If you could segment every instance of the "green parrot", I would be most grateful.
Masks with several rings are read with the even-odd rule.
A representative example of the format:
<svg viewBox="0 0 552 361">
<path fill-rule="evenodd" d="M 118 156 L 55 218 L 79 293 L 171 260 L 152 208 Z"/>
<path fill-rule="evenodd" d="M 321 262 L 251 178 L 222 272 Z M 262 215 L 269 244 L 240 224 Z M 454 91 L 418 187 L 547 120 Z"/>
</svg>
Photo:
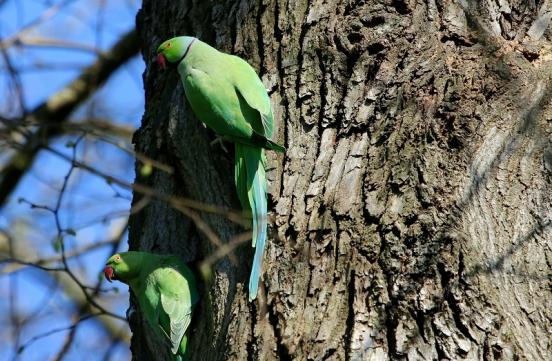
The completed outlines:
<svg viewBox="0 0 552 361">
<path fill-rule="evenodd" d="M 273 112 L 267 91 L 253 68 L 245 61 L 239 57 L 223 53 L 194 37 L 182 36 L 164 41 L 157 50 L 157 62 L 162 69 L 169 64 L 177 68 L 183 84 L 186 96 L 196 116 L 223 138 L 235 144 L 235 182 L 239 199 L 243 209 L 252 213 L 252 243 L 255 253 L 249 283 L 249 301 L 255 300 L 257 294 L 267 233 L 267 204 L 265 168 L 266 164 L 264 149 L 284 152 L 285 148 L 270 140 L 273 133 Z"/>
<path fill-rule="evenodd" d="M 118 280 L 129 285 L 139 303 L 139 307 L 153 331 L 162 338 L 168 341 L 175 361 L 183 361 L 187 359 L 186 349 L 187 341 L 186 331 L 191 321 L 193 309 L 199 298 L 194 277 L 190 269 L 176 256 L 159 255 L 145 252 L 130 251 L 113 255 L 107 260 L 104 275 L 108 281 Z"/>
</svg>

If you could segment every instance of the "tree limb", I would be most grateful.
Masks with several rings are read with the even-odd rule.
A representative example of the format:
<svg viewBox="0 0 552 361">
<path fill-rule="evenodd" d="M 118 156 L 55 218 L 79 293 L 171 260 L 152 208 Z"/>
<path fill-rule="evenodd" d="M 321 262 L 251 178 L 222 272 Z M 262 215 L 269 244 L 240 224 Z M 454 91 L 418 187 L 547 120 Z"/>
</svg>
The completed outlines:
<svg viewBox="0 0 552 361">
<path fill-rule="evenodd" d="M 98 58 L 96 62 L 87 68 L 74 80 L 61 90 L 53 95 L 29 114 L 24 120 L 38 125 L 38 130 L 28 137 L 27 141 L 17 153 L 13 155 L 0 172 L 0 204 L 4 203 L 28 168 L 32 165 L 33 161 L 43 144 L 53 137 L 61 133 L 61 125 L 67 121 L 70 114 L 107 80 L 117 69 L 139 51 L 140 43 L 136 31 L 132 30 L 125 35 L 107 52 Z"/>
</svg>

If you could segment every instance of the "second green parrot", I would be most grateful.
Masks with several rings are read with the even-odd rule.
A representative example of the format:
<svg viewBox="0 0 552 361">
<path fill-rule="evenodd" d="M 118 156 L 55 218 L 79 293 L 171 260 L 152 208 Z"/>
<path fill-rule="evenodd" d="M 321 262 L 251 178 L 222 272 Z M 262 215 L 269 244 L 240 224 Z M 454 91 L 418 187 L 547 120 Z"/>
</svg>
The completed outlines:
<svg viewBox="0 0 552 361">
<path fill-rule="evenodd" d="M 252 212 L 253 233 L 252 242 L 255 252 L 249 283 L 249 301 L 254 300 L 257 294 L 267 234 L 267 190 L 265 172 L 266 160 L 263 149 L 284 152 L 285 148 L 272 141 L 274 119 L 270 99 L 264 86 L 253 68 L 245 61 L 237 56 L 226 54 L 193 37 L 181 36 L 164 41 L 157 50 L 157 61 L 162 68 L 166 67 L 167 63 L 176 66 L 181 78 L 187 98 L 196 116 L 204 123 L 225 139 L 235 143 L 235 180 L 238 196 L 243 209 Z"/>
<path fill-rule="evenodd" d="M 138 301 L 140 309 L 154 333 L 168 342 L 175 361 L 185 361 L 188 356 L 186 352 L 187 340 L 186 331 L 192 319 L 192 311 L 199 298 L 194 277 L 190 269 L 176 256 L 159 255 L 145 252 L 131 251 L 117 254 L 109 258 L 104 269 L 104 275 L 108 281 L 118 280 L 129 285 Z"/>
</svg>

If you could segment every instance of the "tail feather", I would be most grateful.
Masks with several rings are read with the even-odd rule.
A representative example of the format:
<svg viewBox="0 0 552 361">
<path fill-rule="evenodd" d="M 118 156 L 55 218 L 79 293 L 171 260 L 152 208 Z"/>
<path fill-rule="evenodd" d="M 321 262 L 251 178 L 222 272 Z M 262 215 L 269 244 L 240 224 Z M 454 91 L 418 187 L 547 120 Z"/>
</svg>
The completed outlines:
<svg viewBox="0 0 552 361">
<path fill-rule="evenodd" d="M 187 361 L 189 358 L 189 353 L 187 347 L 187 335 L 185 334 L 182 339 L 178 349 L 177 354 L 174 355 L 173 360 L 176 361 Z"/>
<path fill-rule="evenodd" d="M 267 235 L 267 205 L 264 149 L 253 147 L 247 145 L 236 143 L 236 172 L 235 177 L 238 194 L 243 208 L 251 210 L 253 218 L 253 227 L 252 246 L 256 248 L 249 283 L 249 301 L 255 300 L 257 294 L 259 281 L 261 274 L 262 264 Z"/>
<path fill-rule="evenodd" d="M 272 141 L 267 139 L 267 144 L 266 148 L 280 153 L 284 153 L 286 148 Z"/>
<path fill-rule="evenodd" d="M 244 152 L 242 144 L 236 143 L 235 146 L 235 171 L 234 173 L 237 192 L 242 208 L 246 212 L 251 211 L 248 195 L 248 183 L 246 165 Z"/>
</svg>

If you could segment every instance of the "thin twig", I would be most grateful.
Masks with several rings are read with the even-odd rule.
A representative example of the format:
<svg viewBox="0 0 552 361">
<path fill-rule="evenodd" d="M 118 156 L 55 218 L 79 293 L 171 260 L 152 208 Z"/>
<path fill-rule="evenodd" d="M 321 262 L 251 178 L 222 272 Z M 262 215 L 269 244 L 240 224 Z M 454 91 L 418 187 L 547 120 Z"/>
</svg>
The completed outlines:
<svg viewBox="0 0 552 361">
<path fill-rule="evenodd" d="M 63 331 L 69 331 L 75 328 L 81 322 L 95 317 L 102 316 L 102 313 L 97 313 L 95 314 L 89 314 L 81 317 L 77 320 L 73 322 L 70 326 L 62 327 L 53 329 L 43 333 L 37 335 L 31 338 L 25 343 L 18 348 L 17 353 L 20 354 L 28 347 L 33 343 L 41 339 Z"/>
<path fill-rule="evenodd" d="M 20 28 L 18 32 L 9 37 L 5 39 L 0 43 L 0 47 L 6 49 L 18 42 L 26 34 L 30 32 L 57 14 L 66 6 L 73 2 L 77 0 L 67 0 L 53 5 L 47 9 L 37 18 Z"/>
<path fill-rule="evenodd" d="M 216 233 L 212 229 L 198 214 L 189 208 L 177 205 L 173 205 L 173 207 L 181 212 L 192 220 L 197 229 L 204 233 L 209 241 L 220 249 L 224 247 L 224 243 L 220 239 Z M 237 265 L 237 260 L 233 254 L 229 254 L 229 257 L 232 262 Z"/>
<path fill-rule="evenodd" d="M 29 266 L 34 267 L 40 269 L 44 271 L 64 271 L 64 268 L 50 268 L 43 265 L 45 265 L 56 262 L 61 262 L 61 256 L 53 256 L 49 257 L 37 259 L 33 261 L 29 261 L 19 260 L 11 257 L 1 261 L 0 263 L 7 262 L 17 264 L 22 267 L 11 267 L 10 269 L 2 271 L 5 274 L 12 273 L 17 271 L 23 267 Z M 119 239 L 115 238 L 113 239 L 107 240 L 93 243 L 73 251 L 69 253 L 67 253 L 66 258 L 69 259 L 81 256 L 91 251 L 108 246 L 112 246 L 119 243 Z"/>
<path fill-rule="evenodd" d="M 91 166 L 79 161 L 73 161 L 76 166 L 102 178 L 109 183 L 114 183 L 125 188 L 130 189 L 143 195 L 152 197 L 165 202 L 174 207 L 185 207 L 209 213 L 217 214 L 225 217 L 235 223 L 247 226 L 250 222 L 246 222 L 242 212 L 197 201 L 187 198 L 178 197 L 161 193 L 150 187 L 137 183 L 132 184 L 107 174 Z M 67 161 L 72 162 L 71 158 L 59 151 L 47 145 L 44 149 Z"/>
<path fill-rule="evenodd" d="M 204 275 L 218 260 L 223 258 L 228 255 L 232 255 L 232 252 L 238 247 L 247 241 L 251 240 L 252 232 L 245 232 L 234 237 L 228 242 L 217 248 L 216 251 L 211 254 L 200 263 L 200 269 Z"/>
<path fill-rule="evenodd" d="M 26 115 L 27 109 L 23 93 L 23 87 L 18 73 L 12 63 L 9 55 L 6 49 L 2 48 L 0 50 L 12 82 L 20 109 L 18 110 L 24 115 Z"/>
<path fill-rule="evenodd" d="M 61 125 L 67 121 L 69 115 L 103 83 L 111 74 L 138 52 L 140 44 L 136 31 L 133 30 L 126 34 L 103 56 L 98 58 L 96 62 L 84 70 L 79 76 L 60 91 L 53 95 L 46 101 L 33 110 L 25 119 L 25 123 L 44 124 L 50 124 L 46 127 L 39 126 L 37 130 L 26 136 L 28 140 L 9 160 L 0 172 L 0 204 L 4 204 L 7 198 L 15 188 L 26 171 L 32 164 L 44 141 L 61 134 Z M 58 128 L 51 125 L 58 124 Z"/>
<path fill-rule="evenodd" d="M 95 54 L 99 56 L 103 56 L 103 54 L 98 48 L 81 43 L 51 38 L 33 37 L 31 38 L 22 38 L 19 43 L 24 45 L 31 46 L 42 46 L 50 48 L 57 48 L 75 50 L 82 51 Z"/>
<path fill-rule="evenodd" d="M 15 258 L 10 257 L 0 261 L 0 265 L 6 263 L 13 263 L 17 264 L 31 267 L 39 269 L 44 271 L 51 272 L 62 272 L 66 271 L 64 267 L 48 267 L 37 264 L 33 262 L 26 261 Z"/>
<path fill-rule="evenodd" d="M 209 225 L 195 212 L 192 209 L 218 214 L 227 217 L 228 219 L 237 223 L 244 224 L 245 217 L 236 211 L 218 207 L 188 199 L 165 195 L 159 192 L 154 189 L 137 183 L 131 184 L 104 173 L 81 162 L 71 159 L 64 154 L 50 147 L 46 147 L 47 150 L 69 161 L 74 165 L 86 170 L 105 179 L 108 183 L 115 183 L 119 185 L 133 190 L 144 195 L 153 197 L 167 203 L 184 214 L 192 220 L 197 228 L 205 235 L 210 242 L 220 248 L 224 244 Z M 237 262 L 234 255 L 230 255 L 231 261 Z"/>
</svg>

